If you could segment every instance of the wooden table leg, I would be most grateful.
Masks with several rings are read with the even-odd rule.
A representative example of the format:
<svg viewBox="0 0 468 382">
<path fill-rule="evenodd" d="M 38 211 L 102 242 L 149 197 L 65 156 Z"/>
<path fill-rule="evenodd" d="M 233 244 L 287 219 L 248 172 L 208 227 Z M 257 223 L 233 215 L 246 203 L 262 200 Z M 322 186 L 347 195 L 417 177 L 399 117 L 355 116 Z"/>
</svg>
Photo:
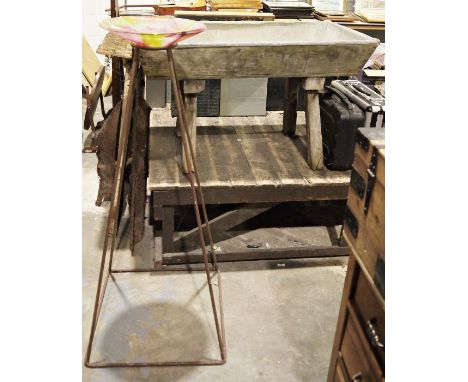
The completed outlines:
<svg viewBox="0 0 468 382">
<path fill-rule="evenodd" d="M 319 103 L 319 92 L 324 86 L 324 78 L 306 78 L 303 83 L 303 88 L 306 92 L 305 99 L 305 112 L 307 135 L 307 160 L 312 170 L 318 170 L 323 169 L 323 154 L 321 130 L 320 112 Z"/>
<path fill-rule="evenodd" d="M 174 230 L 174 211 L 175 211 L 174 207 L 164 206 L 162 209 L 162 253 L 168 253 L 173 252 Z"/>
<path fill-rule="evenodd" d="M 205 89 L 205 80 L 185 80 L 183 86 L 184 100 L 186 115 L 188 134 L 192 144 L 195 154 L 196 152 L 196 128 L 197 106 L 197 95 Z M 185 157 L 189 155 L 189 153 L 186 153 L 182 146 L 182 160 L 183 172 L 187 173 L 194 170 L 186 168 L 185 163 L 186 165 Z M 189 160 L 188 163 L 192 163 Z"/>
<path fill-rule="evenodd" d="M 287 78 L 286 83 L 284 104 L 283 123 L 283 134 L 293 137 L 295 134 L 296 129 L 297 107 L 298 94 L 299 86 L 303 78 Z"/>
</svg>

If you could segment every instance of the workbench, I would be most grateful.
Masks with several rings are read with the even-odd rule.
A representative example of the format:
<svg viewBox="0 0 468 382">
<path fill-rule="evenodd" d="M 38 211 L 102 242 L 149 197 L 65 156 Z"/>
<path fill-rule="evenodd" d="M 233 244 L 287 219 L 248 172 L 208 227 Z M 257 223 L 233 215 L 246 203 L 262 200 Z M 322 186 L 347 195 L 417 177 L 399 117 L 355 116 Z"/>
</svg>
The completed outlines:
<svg viewBox="0 0 468 382">
<path fill-rule="evenodd" d="M 213 232 L 224 232 L 261 214 L 283 202 L 296 202 L 345 200 L 349 183 L 349 171 L 311 170 L 306 161 L 306 134 L 303 117 L 299 119 L 296 138 L 292 139 L 283 134 L 281 125 L 275 122 L 274 115 L 265 118 L 253 117 L 244 117 L 244 124 L 229 125 L 229 119 L 221 118 L 222 123 L 214 126 L 208 122 L 214 118 L 203 118 L 203 125 L 198 127 L 197 159 L 206 202 L 209 205 L 234 205 L 231 209 L 209 222 Z M 194 252 L 187 255 L 192 243 L 196 244 L 197 228 L 178 236 L 175 230 L 175 213 L 177 208 L 191 206 L 190 185 L 181 167 L 181 148 L 174 133 L 174 125 L 167 118 L 158 118 L 158 126 L 150 128 L 148 189 L 151 193 L 151 208 L 154 220 L 162 223 L 162 264 L 199 263 L 202 256 Z M 348 249 L 335 243 L 331 246 L 272 248 L 236 248 L 234 252 L 218 252 L 218 261 L 255 260 L 264 259 L 339 256 L 348 254 Z M 240 118 L 232 118 L 237 123 Z"/>
<path fill-rule="evenodd" d="M 269 22 L 206 22 L 207 31 L 179 44 L 173 51 L 175 65 L 182 85 L 189 134 L 196 154 L 206 204 L 234 204 L 239 206 L 221 222 L 217 219 L 213 224 L 213 229 L 228 229 L 265 211 L 278 203 L 290 201 L 345 200 L 349 181 L 349 172 L 330 172 L 323 167 L 321 130 L 318 93 L 322 90 L 326 76 L 344 76 L 356 74 L 377 46 L 378 40 L 329 22 L 288 20 Z M 260 77 L 287 78 L 284 112 L 281 125 L 220 126 L 206 126 L 197 128 L 197 96 L 204 88 L 204 80 L 216 78 L 256 78 Z M 150 129 L 148 164 L 149 175 L 147 189 L 152 195 L 152 212 L 154 219 L 162 221 L 162 254 L 181 251 L 174 243 L 174 208 L 191 204 L 189 183 L 185 175 L 190 170 L 184 167 L 186 153 L 183 149 L 174 124 L 164 123 Z M 219 261 L 254 259 L 338 256 L 347 254 L 347 248 L 335 245 L 330 247 L 262 249 L 226 254 L 218 254 Z M 169 77 L 166 52 L 162 50 L 141 50 L 140 59 L 147 79 L 165 79 Z M 129 42 L 109 33 L 98 48 L 97 53 L 123 60 L 129 68 L 133 49 Z M 296 129 L 297 111 L 297 93 L 301 86 L 305 91 L 305 128 Z M 164 256 L 167 264 L 199 261 L 200 257 Z"/>
<path fill-rule="evenodd" d="M 288 78 L 283 124 L 283 132 L 290 137 L 295 135 L 297 92 L 301 85 L 306 93 L 307 153 L 307 161 L 312 170 L 323 169 L 323 163 L 321 131 L 318 92 L 323 89 L 325 76 L 345 76 L 357 74 L 380 41 L 328 21 L 324 22 L 314 20 L 293 22 L 289 21 L 258 22 L 253 21 L 231 22 L 206 22 L 207 27 L 206 31 L 186 41 L 182 41 L 174 51 L 174 56 L 179 79 L 184 80 L 183 89 L 188 121 L 192 144 L 196 148 L 196 138 L 197 94 L 204 90 L 204 80 L 215 78 L 238 78 L 277 77 Z M 169 77 L 165 50 L 142 50 L 141 61 L 147 78 L 165 79 Z M 109 56 L 130 60 L 132 56 L 132 47 L 129 42 L 109 33 L 96 52 Z"/>
</svg>

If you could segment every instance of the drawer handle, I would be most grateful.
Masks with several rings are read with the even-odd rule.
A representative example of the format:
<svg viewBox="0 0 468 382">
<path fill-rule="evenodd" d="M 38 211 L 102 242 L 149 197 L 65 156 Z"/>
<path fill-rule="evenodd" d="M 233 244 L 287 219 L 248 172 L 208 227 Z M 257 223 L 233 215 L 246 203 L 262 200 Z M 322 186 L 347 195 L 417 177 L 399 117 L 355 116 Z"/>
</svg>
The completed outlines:
<svg viewBox="0 0 468 382">
<path fill-rule="evenodd" d="M 376 321 L 375 319 L 371 319 L 366 322 L 366 333 L 369 340 L 371 344 L 375 347 L 379 349 L 384 350 L 384 344 L 380 341 L 378 336 L 374 325 Z"/>
<path fill-rule="evenodd" d="M 363 373 L 359 372 L 357 373 L 352 377 L 351 382 L 357 382 L 362 381 L 362 374 Z"/>
</svg>

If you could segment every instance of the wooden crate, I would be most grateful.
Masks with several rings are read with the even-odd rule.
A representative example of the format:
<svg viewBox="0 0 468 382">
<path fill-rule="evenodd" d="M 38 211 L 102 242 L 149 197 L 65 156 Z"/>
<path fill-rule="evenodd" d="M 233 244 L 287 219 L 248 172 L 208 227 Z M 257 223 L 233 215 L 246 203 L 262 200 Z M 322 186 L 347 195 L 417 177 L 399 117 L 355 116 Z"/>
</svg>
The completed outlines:
<svg viewBox="0 0 468 382">
<path fill-rule="evenodd" d="M 384 296 L 385 236 L 385 154 L 384 129 L 368 128 L 363 128 L 358 131 L 356 147 L 345 218 L 344 231 L 346 239 L 358 254 L 364 268 L 379 289 L 380 293 Z"/>
</svg>

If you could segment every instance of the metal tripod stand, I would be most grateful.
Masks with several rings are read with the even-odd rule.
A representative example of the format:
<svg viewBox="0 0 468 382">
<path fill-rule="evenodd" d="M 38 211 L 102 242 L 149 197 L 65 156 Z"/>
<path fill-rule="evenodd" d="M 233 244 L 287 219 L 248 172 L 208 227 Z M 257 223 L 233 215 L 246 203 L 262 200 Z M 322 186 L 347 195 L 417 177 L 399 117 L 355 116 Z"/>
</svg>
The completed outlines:
<svg viewBox="0 0 468 382">
<path fill-rule="evenodd" d="M 119 211 L 127 150 L 136 83 L 140 64 L 140 49 L 136 46 L 133 51 L 129 88 L 123 104 L 122 120 L 117 159 L 114 176 L 114 180 L 107 222 L 94 308 L 89 341 L 85 357 L 85 366 L 92 368 L 130 367 L 190 366 L 215 365 L 223 365 L 226 361 L 226 348 L 222 294 L 221 275 L 218 265 L 205 205 L 203 193 L 198 174 L 194 150 L 188 133 L 185 109 L 177 76 L 171 47 L 166 49 L 172 85 L 175 96 L 177 110 L 180 120 L 182 142 L 185 152 L 189 153 L 184 159 L 186 167 L 189 171 L 187 175 L 191 188 L 191 194 L 198 228 L 204 268 L 207 279 L 220 353 L 220 360 L 202 360 L 151 362 L 91 362 L 92 347 L 108 281 L 115 273 L 134 272 L 163 272 L 167 270 L 144 269 L 122 270 L 112 269 L 113 257 Z M 215 274 L 218 290 L 218 299 L 219 315 L 215 299 L 212 270 Z M 206 246 L 205 233 L 210 246 L 211 262 L 212 269 L 210 269 Z M 108 263 L 106 268 L 107 255 L 110 250 Z M 200 209 L 201 207 L 204 225 L 201 218 Z M 171 268 L 166 271 L 175 271 Z"/>
</svg>

